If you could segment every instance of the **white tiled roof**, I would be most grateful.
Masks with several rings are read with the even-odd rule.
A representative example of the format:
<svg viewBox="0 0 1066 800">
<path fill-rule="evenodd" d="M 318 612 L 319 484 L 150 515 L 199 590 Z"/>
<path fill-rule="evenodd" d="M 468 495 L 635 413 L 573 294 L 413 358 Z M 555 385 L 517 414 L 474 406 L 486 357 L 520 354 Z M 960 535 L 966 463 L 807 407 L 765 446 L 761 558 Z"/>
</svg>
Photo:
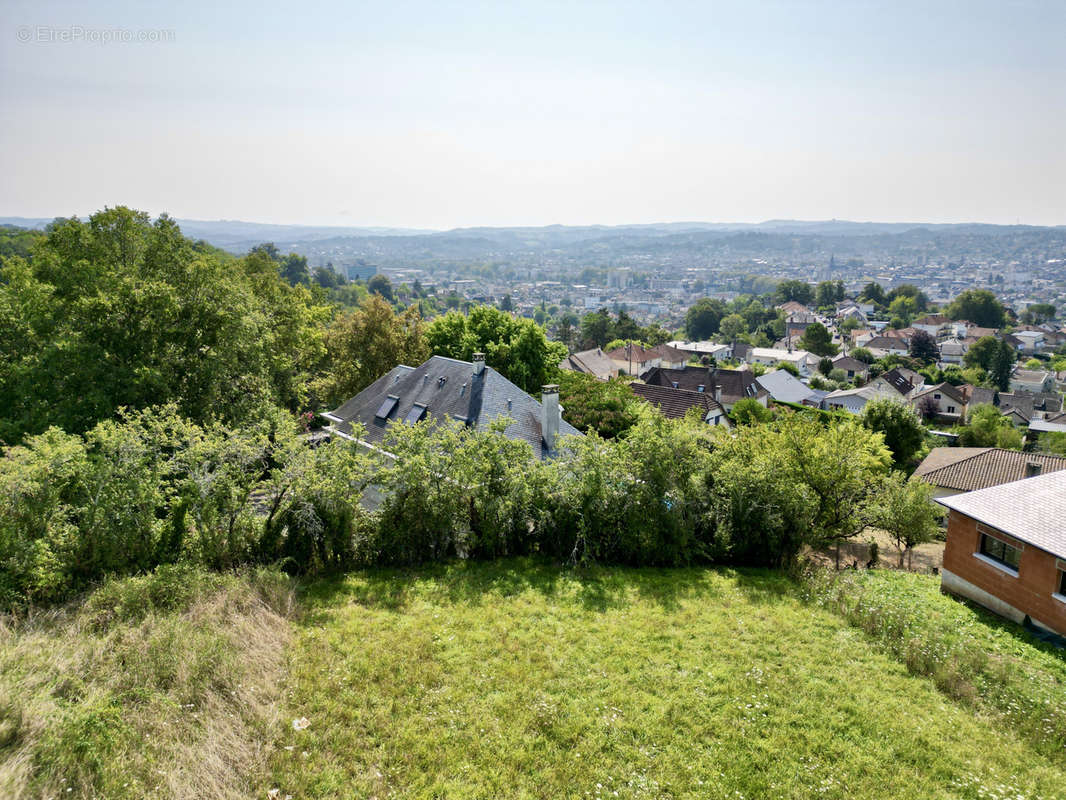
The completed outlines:
<svg viewBox="0 0 1066 800">
<path fill-rule="evenodd" d="M 1026 543 L 1031 544 L 1060 558 L 1066 558 L 1066 471 L 1057 471 L 972 492 L 936 499 L 943 505 L 1004 532 Z"/>
</svg>

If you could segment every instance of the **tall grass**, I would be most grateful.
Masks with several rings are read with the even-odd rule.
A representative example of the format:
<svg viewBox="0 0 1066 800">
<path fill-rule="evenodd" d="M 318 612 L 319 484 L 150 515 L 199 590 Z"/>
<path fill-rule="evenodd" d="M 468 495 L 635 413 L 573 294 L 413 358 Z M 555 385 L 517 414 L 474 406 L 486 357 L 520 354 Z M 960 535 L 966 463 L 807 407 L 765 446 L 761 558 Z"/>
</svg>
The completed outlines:
<svg viewBox="0 0 1066 800">
<path fill-rule="evenodd" d="M 264 764 L 283 667 L 283 649 L 288 639 L 293 596 L 290 580 L 276 573 L 221 574 L 171 565 L 146 576 L 108 582 L 80 604 L 43 613 L 0 618 L 0 797 L 16 800 L 49 797 L 92 798 L 103 797 L 246 798 Z"/>
<path fill-rule="evenodd" d="M 1042 753 L 1066 760 L 1066 654 L 1036 639 L 1016 625 L 966 603 L 940 594 L 938 577 L 884 570 L 836 572 L 809 566 L 799 575 L 804 598 L 834 612 L 859 628 L 906 665 L 910 673 L 930 677 L 940 690 L 980 712 L 997 717 Z"/>
</svg>

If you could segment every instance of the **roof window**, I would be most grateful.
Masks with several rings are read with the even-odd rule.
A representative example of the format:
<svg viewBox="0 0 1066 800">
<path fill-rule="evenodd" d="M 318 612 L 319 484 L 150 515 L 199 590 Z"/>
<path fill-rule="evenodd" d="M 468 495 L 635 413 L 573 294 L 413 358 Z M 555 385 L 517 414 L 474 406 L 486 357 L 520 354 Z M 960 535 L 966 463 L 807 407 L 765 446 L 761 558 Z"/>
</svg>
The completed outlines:
<svg viewBox="0 0 1066 800">
<path fill-rule="evenodd" d="M 421 404 L 414 404 L 404 419 L 404 424 L 412 426 L 419 422 L 423 417 L 426 411 L 426 406 Z"/>
<path fill-rule="evenodd" d="M 395 407 L 399 399 L 397 396 L 389 395 L 383 402 L 375 414 L 375 417 L 381 419 L 387 419 Z"/>
</svg>

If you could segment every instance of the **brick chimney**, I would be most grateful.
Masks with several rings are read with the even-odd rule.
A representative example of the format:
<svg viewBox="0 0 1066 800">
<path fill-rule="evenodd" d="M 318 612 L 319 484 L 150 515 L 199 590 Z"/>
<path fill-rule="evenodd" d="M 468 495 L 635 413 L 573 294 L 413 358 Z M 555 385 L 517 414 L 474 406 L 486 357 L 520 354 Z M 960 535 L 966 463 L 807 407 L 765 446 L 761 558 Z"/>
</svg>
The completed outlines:
<svg viewBox="0 0 1066 800">
<path fill-rule="evenodd" d="M 541 426 L 543 438 L 549 453 L 554 453 L 561 420 L 561 410 L 559 402 L 559 386 L 554 384 L 542 386 L 541 407 Z"/>
<path fill-rule="evenodd" d="M 481 352 L 475 352 L 473 355 L 473 374 L 477 376 L 482 374 L 485 368 L 485 354 Z"/>
<path fill-rule="evenodd" d="M 1042 466 L 1039 462 L 1034 461 L 1030 461 L 1026 463 L 1025 472 L 1025 478 L 1034 477 L 1041 474 Z"/>
</svg>

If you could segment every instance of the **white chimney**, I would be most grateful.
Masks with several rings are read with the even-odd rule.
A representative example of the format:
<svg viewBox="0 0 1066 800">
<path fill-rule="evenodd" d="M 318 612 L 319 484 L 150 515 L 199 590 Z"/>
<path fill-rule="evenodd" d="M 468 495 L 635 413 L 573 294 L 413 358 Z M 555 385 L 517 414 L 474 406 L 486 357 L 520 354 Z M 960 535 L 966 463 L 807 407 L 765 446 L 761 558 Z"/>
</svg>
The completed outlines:
<svg viewBox="0 0 1066 800">
<path fill-rule="evenodd" d="M 722 390 L 720 384 L 715 384 L 713 392 L 715 401 L 721 403 Z"/>
<path fill-rule="evenodd" d="M 558 436 L 561 419 L 561 410 L 559 402 L 559 386 L 553 384 L 542 386 L 541 407 L 541 424 L 543 438 L 549 453 L 554 452 L 556 440 Z"/>
<path fill-rule="evenodd" d="M 473 375 L 480 375 L 483 373 L 485 366 L 485 354 L 481 352 L 477 352 L 473 354 Z"/>
</svg>

